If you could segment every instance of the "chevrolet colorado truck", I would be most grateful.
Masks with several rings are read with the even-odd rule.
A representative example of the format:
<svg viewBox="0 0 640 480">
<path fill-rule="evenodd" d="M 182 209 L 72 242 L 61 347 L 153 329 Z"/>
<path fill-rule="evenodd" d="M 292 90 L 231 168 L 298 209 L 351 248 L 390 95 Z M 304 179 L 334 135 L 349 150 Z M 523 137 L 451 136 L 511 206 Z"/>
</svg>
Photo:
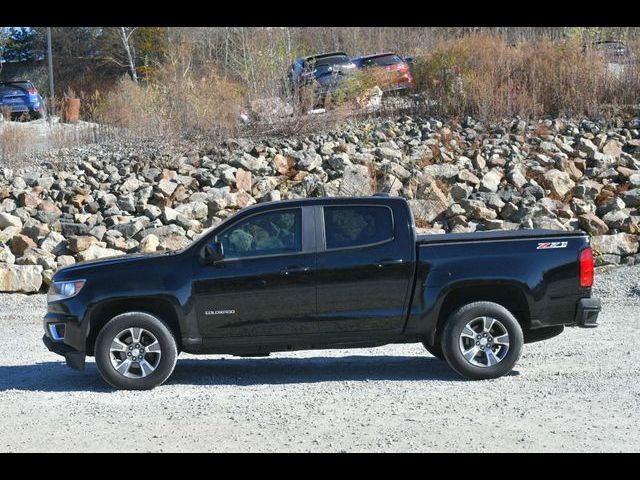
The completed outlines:
<svg viewBox="0 0 640 480">
<path fill-rule="evenodd" d="M 510 372 L 518 360 L 524 344 L 560 335 L 565 326 L 596 327 L 601 302 L 591 296 L 595 265 L 588 235 L 580 231 L 522 230 L 417 236 L 413 215 L 405 199 L 379 195 L 361 198 L 318 198 L 262 203 L 241 210 L 179 251 L 117 257 L 75 264 L 56 271 L 48 296 L 48 310 L 44 320 L 44 343 L 51 351 L 63 355 L 71 368 L 84 368 L 86 355 L 93 356 L 100 374 L 112 387 L 124 389 L 149 389 L 162 384 L 172 373 L 179 353 L 266 356 L 271 352 L 310 349 L 373 347 L 386 344 L 420 342 L 433 355 L 448 362 L 455 371 L 469 379 L 495 378 Z"/>
</svg>

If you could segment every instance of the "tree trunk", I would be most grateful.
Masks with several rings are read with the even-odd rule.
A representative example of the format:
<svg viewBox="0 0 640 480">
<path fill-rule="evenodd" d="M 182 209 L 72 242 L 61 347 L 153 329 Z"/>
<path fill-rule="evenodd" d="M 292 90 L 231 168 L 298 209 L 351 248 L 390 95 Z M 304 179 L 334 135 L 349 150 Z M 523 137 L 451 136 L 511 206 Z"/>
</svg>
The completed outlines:
<svg viewBox="0 0 640 480">
<path fill-rule="evenodd" d="M 125 27 L 120 27 L 121 40 L 126 53 L 127 58 L 128 66 L 132 80 L 136 83 L 138 83 L 138 79 L 136 67 L 135 48 L 130 42 L 131 36 L 135 30 L 135 28 L 128 31 Z"/>
</svg>

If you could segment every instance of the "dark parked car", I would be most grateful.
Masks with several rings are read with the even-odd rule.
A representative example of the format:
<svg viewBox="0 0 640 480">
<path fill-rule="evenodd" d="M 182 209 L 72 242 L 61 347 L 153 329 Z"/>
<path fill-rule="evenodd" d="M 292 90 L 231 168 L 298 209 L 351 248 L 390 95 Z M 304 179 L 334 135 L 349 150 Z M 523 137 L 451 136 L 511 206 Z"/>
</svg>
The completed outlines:
<svg viewBox="0 0 640 480">
<path fill-rule="evenodd" d="M 86 355 L 94 355 L 99 372 L 115 388 L 150 389 L 164 382 L 174 369 L 178 352 L 264 356 L 271 352 L 310 349 L 371 347 L 392 343 L 422 342 L 433 355 L 446 360 L 457 373 L 472 379 L 496 378 L 511 371 L 519 357 L 524 343 L 555 337 L 567 326 L 596 327 L 600 301 L 590 297 L 594 273 L 593 257 L 587 233 L 543 230 L 491 231 L 465 234 L 417 235 L 409 204 L 402 198 L 378 196 L 359 198 L 318 198 L 258 204 L 243 210 L 180 251 L 119 257 L 80 263 L 60 269 L 53 277 L 44 324 L 44 342 L 50 350 L 65 356 L 69 367 L 83 368 Z"/>
<path fill-rule="evenodd" d="M 354 64 L 346 53 L 342 52 L 331 52 L 298 58 L 291 66 L 288 75 L 290 88 L 293 92 L 297 92 L 302 87 L 313 85 L 315 86 L 314 91 L 319 98 L 323 98 L 336 90 L 342 80 L 348 75 L 354 72 L 356 68 Z"/>
<path fill-rule="evenodd" d="M 606 40 L 604 41 L 596 41 L 591 44 L 591 48 L 597 53 L 603 55 L 606 61 L 610 63 L 622 63 L 622 64 L 631 62 L 632 58 L 632 54 L 630 48 L 621 41 Z"/>
<path fill-rule="evenodd" d="M 44 102 L 38 91 L 30 81 L 24 80 L 17 80 L 8 82 L 0 82 L 0 112 L 4 115 L 8 114 L 11 118 L 27 117 L 31 119 L 42 118 L 45 114 Z"/>
<path fill-rule="evenodd" d="M 358 69 L 380 68 L 393 73 L 390 80 L 390 84 L 385 86 L 384 91 L 402 90 L 411 86 L 413 82 L 413 78 L 410 72 L 408 60 L 394 53 L 388 52 L 378 54 L 362 56 L 353 58 L 354 63 Z M 413 57 L 407 57 L 412 61 Z"/>
</svg>

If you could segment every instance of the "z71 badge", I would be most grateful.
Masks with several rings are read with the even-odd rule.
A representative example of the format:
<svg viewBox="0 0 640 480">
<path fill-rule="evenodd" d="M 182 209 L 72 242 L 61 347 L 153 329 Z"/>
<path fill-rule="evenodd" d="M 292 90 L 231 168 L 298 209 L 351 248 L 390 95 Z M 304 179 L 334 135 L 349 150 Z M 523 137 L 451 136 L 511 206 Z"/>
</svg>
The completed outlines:
<svg viewBox="0 0 640 480">
<path fill-rule="evenodd" d="M 566 248 L 568 244 L 569 243 L 565 241 L 563 242 L 544 242 L 538 243 L 537 249 L 549 249 L 562 248 Z"/>
</svg>

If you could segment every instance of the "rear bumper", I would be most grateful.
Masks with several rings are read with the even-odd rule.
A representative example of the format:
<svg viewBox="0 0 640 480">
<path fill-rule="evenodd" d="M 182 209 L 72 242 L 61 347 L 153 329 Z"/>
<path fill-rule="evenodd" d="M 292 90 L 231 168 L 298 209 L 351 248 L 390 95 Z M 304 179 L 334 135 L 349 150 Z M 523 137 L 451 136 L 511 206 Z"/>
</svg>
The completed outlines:
<svg viewBox="0 0 640 480">
<path fill-rule="evenodd" d="M 578 301 L 576 316 L 576 325 L 585 328 L 593 328 L 598 326 L 597 319 L 601 309 L 601 301 L 597 298 L 583 298 Z"/>
</svg>

